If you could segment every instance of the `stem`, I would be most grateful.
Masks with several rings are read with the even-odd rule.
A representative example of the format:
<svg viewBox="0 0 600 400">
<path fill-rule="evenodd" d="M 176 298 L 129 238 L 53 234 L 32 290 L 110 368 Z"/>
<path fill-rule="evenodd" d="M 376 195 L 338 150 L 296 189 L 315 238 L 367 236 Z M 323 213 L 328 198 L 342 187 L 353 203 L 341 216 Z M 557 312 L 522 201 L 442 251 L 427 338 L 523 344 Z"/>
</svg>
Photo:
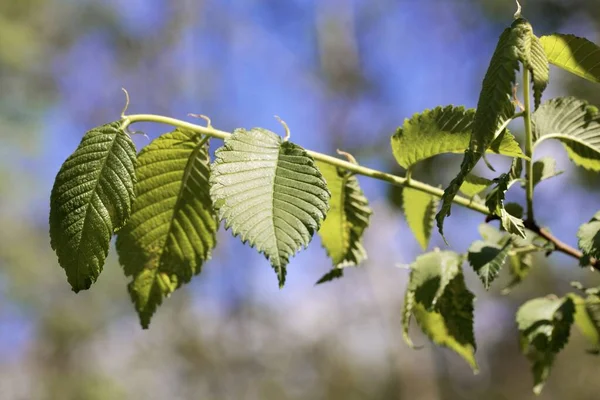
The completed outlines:
<svg viewBox="0 0 600 400">
<path fill-rule="evenodd" d="M 328 155 L 312 151 L 305 151 L 315 159 L 357 174 L 384 181 L 394 185 L 409 187 L 441 198 L 445 191 L 414 179 L 409 179 L 369 168 Z M 224 140 L 230 137 L 231 133 L 216 129 L 211 126 L 205 127 L 169 117 L 149 114 L 126 115 L 122 121 L 123 129 L 136 122 L 151 122 L 165 124 L 190 130 L 208 136 Z M 556 250 L 578 259 L 583 257 L 582 253 L 562 242 L 544 229 L 538 227 L 533 220 L 532 214 L 526 222 L 526 227 L 552 243 Z M 457 204 L 486 215 L 486 223 L 499 218 L 495 215 L 489 213 L 489 209 L 483 204 L 473 202 L 469 199 L 457 195 L 452 201 Z M 529 124 L 529 151 L 527 155 L 531 158 L 531 134 L 529 112 L 525 112 L 526 128 Z M 595 259 L 590 259 L 590 265 L 600 271 L 600 263 Z M 530 202 L 531 196 L 528 188 L 528 211 L 532 209 Z M 528 176 L 532 176 L 531 171 L 531 162 L 528 162 Z M 525 108 L 529 111 L 529 101 L 526 97 Z M 526 90 L 527 95 L 530 90 Z M 532 182 L 529 178 L 527 182 Z M 527 82 L 529 78 L 527 74 Z"/>
<path fill-rule="evenodd" d="M 530 82 L 530 73 L 527 68 L 523 68 L 523 82 L 524 104 L 524 109 L 523 113 L 525 129 L 525 134 L 526 138 L 525 143 L 525 155 L 529 158 L 526 161 L 526 190 L 527 212 L 527 219 L 532 222 L 534 221 L 533 198 L 533 192 L 534 188 L 533 183 L 533 162 L 532 158 L 533 154 L 533 138 L 531 121 Z"/>
<path fill-rule="evenodd" d="M 344 169 L 357 174 L 384 181 L 397 186 L 405 186 L 430 194 L 439 198 L 443 196 L 444 191 L 440 189 L 419 181 L 412 179 L 408 180 L 402 177 L 366 167 L 334 157 L 324 154 L 308 150 L 305 151 L 316 160 Z M 223 140 L 231 136 L 231 133 L 220 130 L 210 127 L 206 127 L 194 124 L 184 121 L 168 117 L 150 114 L 137 114 L 124 117 L 122 126 L 127 126 L 136 122 L 152 122 L 170 125 L 186 129 Z M 489 215 L 489 210 L 484 204 L 476 203 L 469 199 L 461 196 L 456 196 L 453 201 L 455 203 L 485 215 Z"/>
</svg>

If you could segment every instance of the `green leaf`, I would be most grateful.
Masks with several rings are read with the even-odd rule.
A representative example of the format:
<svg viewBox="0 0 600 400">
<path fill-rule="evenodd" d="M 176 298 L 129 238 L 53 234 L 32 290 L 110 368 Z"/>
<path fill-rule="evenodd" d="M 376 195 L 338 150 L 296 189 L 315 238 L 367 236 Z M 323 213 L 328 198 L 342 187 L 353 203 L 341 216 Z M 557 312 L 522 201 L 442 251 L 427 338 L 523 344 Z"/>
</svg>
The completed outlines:
<svg viewBox="0 0 600 400">
<path fill-rule="evenodd" d="M 551 297 L 532 299 L 522 305 L 517 313 L 516 318 L 520 333 L 522 351 L 531 362 L 534 379 L 534 393 L 540 393 L 548 377 L 556 354 L 565 346 L 568 341 L 571 326 L 574 320 L 575 306 L 571 298 L 567 297 L 562 299 Z"/>
<path fill-rule="evenodd" d="M 473 197 L 483 191 L 488 187 L 494 183 L 488 179 L 471 174 L 468 174 L 460 187 L 460 191 L 468 197 Z"/>
<path fill-rule="evenodd" d="M 345 171 L 324 162 L 315 162 L 318 168 L 324 177 L 331 195 L 330 208 L 318 232 L 321 237 L 323 245 L 336 268 L 340 268 L 352 265 L 357 265 L 366 259 L 366 252 L 361 243 L 363 234 L 368 225 L 372 211 L 369 207 L 368 201 L 361 189 L 357 178 Z"/>
<path fill-rule="evenodd" d="M 135 147 L 130 138 L 121 127 L 121 122 L 113 122 L 88 131 L 73 154 L 68 157 L 58 173 L 51 193 L 50 204 L 50 236 L 52 248 L 56 251 L 60 265 L 65 269 L 68 281 L 75 292 L 89 288 L 99 276 L 108 253 L 110 240 L 114 232 L 124 226 L 130 215 L 132 203 L 135 197 L 134 193 L 136 154 Z"/>
<path fill-rule="evenodd" d="M 600 212 L 599 210 L 589 222 L 581 225 L 577 234 L 579 247 L 586 256 L 597 258 L 600 258 Z"/>
<path fill-rule="evenodd" d="M 600 172 L 600 116 L 597 108 L 590 105 L 585 101 L 572 97 L 556 98 L 548 101 L 532 114 L 532 120 L 536 145 L 547 139 L 557 139 L 562 142 L 570 158 L 575 164 L 596 172 Z"/>
<path fill-rule="evenodd" d="M 532 74 L 535 110 L 539 107 L 541 102 L 542 94 L 549 82 L 549 62 L 540 39 L 531 32 L 530 37 L 531 42 L 527 52 L 525 52 L 525 58 L 523 61 L 526 68 L 529 69 Z"/>
<path fill-rule="evenodd" d="M 316 283 L 316 285 L 332 281 L 336 279 L 342 278 L 343 276 L 344 269 L 342 268 L 332 268 L 332 269 L 321 277 Z"/>
<path fill-rule="evenodd" d="M 403 196 L 403 206 L 408 226 L 409 226 L 418 242 L 425 251 L 428 246 L 433 226 L 434 218 L 439 201 L 435 196 L 408 187 L 404 187 L 402 192 Z"/>
<path fill-rule="evenodd" d="M 531 270 L 533 261 L 531 253 L 523 252 L 516 252 L 509 255 L 510 274 L 512 278 L 510 283 L 503 289 L 502 293 L 507 294 L 517 285 L 523 281 L 527 276 Z"/>
<path fill-rule="evenodd" d="M 586 39 L 568 34 L 560 34 L 556 33 L 551 35 L 541 37 L 540 40 L 549 61 L 554 65 L 578 76 L 596 83 L 600 83 L 600 47 Z"/>
<path fill-rule="evenodd" d="M 506 210 L 504 205 L 505 193 L 514 182 L 510 174 L 503 174 L 498 178 L 496 179 L 497 184 L 488 195 L 486 198 L 486 205 L 490 211 L 492 213 L 500 217 L 503 228 L 508 232 L 524 238 L 526 237 L 524 224 L 521 219 L 511 214 Z"/>
<path fill-rule="evenodd" d="M 589 352 L 596 354 L 600 353 L 600 298 L 594 295 L 589 295 L 586 299 L 574 294 L 569 294 L 569 296 L 574 302 L 576 310 L 574 319 L 576 325 L 583 335 L 592 343 L 593 347 Z"/>
<path fill-rule="evenodd" d="M 544 157 L 534 162 L 533 167 L 533 186 L 537 185 L 541 181 L 557 176 L 563 173 L 563 171 L 556 171 L 556 160 L 551 157 Z"/>
<path fill-rule="evenodd" d="M 280 287 L 284 285 L 287 265 L 290 257 L 303 247 L 308 245 L 315 231 L 318 231 L 329 207 L 330 194 L 326 183 L 311 157 L 303 148 L 290 142 L 283 142 L 279 136 L 263 128 L 254 128 L 250 130 L 237 129 L 216 152 L 210 181 L 211 187 L 210 193 L 221 220 L 226 220 L 226 228 L 231 228 L 234 235 L 239 235 L 243 242 L 248 242 L 269 259 L 277 274 Z"/>
<path fill-rule="evenodd" d="M 136 171 L 138 179 L 135 189 L 137 197 L 130 220 L 118 235 L 116 246 L 125 274 L 133 278 L 128 287 L 143 327 L 147 328 L 154 313 L 163 300 L 183 284 L 189 282 L 194 275 L 199 273 L 204 262 L 209 259 L 211 250 L 215 247 L 218 224 L 208 191 L 209 159 L 207 146 L 199 134 L 182 128 L 156 138 L 139 153 Z"/>
<path fill-rule="evenodd" d="M 436 344 L 450 348 L 466 360 L 476 373 L 478 369 L 474 354 L 476 348 L 473 330 L 473 306 L 474 296 L 466 287 L 461 269 L 462 257 L 454 252 L 437 250 L 432 252 L 419 256 L 411 266 L 411 273 L 402 312 L 403 326 L 403 337 L 409 346 L 414 347 L 408 333 L 411 317 L 414 316 L 422 331 Z"/>
<path fill-rule="evenodd" d="M 468 251 L 468 261 L 482 281 L 487 291 L 492 283 L 498 275 L 501 268 L 505 262 L 509 252 L 512 248 L 512 243 L 509 236 L 499 243 L 478 240 L 472 243 Z"/>
<path fill-rule="evenodd" d="M 450 105 L 445 107 L 441 107 L 415 114 L 409 119 L 405 119 L 403 126 L 398 129 L 391 139 L 391 145 L 393 153 L 399 165 L 406 169 L 427 158 L 444 153 L 463 153 L 469 146 L 475 115 L 475 110 Z M 518 143 L 512 134 L 507 131 L 499 136 L 487 150 L 488 153 L 495 153 L 513 157 L 525 157 Z"/>
<path fill-rule="evenodd" d="M 524 63 L 527 67 L 532 68 L 533 59 L 531 51 L 533 33 L 531 26 L 526 20 L 519 18 L 508 28 L 501 35 L 483 81 L 477 106 L 469 148 L 465 153 L 459 173 L 450 183 L 444 193 L 440 212 L 436 215 L 436 219 L 439 232 L 443 235 L 443 224 L 446 217 L 450 215 L 452 202 L 463 182 L 497 137 L 505 131 L 506 126 L 514 116 L 515 107 L 512 100 L 512 93 L 516 80 L 516 72 L 519 68 L 519 62 Z M 543 74 L 537 73 L 540 80 L 535 86 L 541 95 Z M 507 223 L 512 223 L 513 221 L 507 221 L 510 217 L 506 217 Z"/>
</svg>

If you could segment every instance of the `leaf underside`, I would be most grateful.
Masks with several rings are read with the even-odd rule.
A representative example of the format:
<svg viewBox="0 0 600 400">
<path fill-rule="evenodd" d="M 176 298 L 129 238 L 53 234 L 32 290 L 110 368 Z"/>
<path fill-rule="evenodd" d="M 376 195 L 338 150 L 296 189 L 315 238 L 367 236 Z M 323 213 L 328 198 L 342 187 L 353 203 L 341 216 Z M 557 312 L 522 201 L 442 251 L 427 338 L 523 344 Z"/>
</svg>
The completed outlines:
<svg viewBox="0 0 600 400">
<path fill-rule="evenodd" d="M 50 206 L 50 230 L 51 246 L 57 253 L 60 265 L 65 269 L 68 281 L 75 292 L 88 288 L 98 278 L 108 253 L 110 240 L 114 232 L 122 227 L 130 216 L 134 193 L 136 156 L 135 147 L 129 136 L 122 130 L 120 122 L 114 122 L 93 129 L 87 132 L 76 150 L 63 164 L 57 176 L 51 193 Z"/>
<path fill-rule="evenodd" d="M 312 238 L 314 232 L 319 230 L 321 223 L 328 211 L 330 194 L 325 181 L 312 159 L 303 148 L 290 142 L 282 142 L 280 137 L 272 132 L 261 128 L 254 128 L 250 130 L 237 129 L 216 152 L 212 169 L 210 194 L 220 219 L 226 221 L 226 228 L 231 228 L 234 235 L 239 236 L 243 242 L 247 242 L 268 258 L 278 277 L 280 288 L 284 285 L 287 265 L 290 257 L 303 247 L 307 246 Z"/>
<path fill-rule="evenodd" d="M 491 214 L 494 214 L 500 218 L 502 226 L 506 231 L 524 238 L 526 237 L 524 222 L 521 218 L 509 213 L 505 207 L 504 201 L 505 199 L 505 194 L 514 178 L 510 173 L 508 174 L 502 174 L 497 180 L 497 184 L 487 195 L 485 203 Z"/>
<path fill-rule="evenodd" d="M 581 225 L 577 234 L 579 247 L 586 256 L 600 259 L 600 212 L 598 212 L 589 222 Z"/>
<path fill-rule="evenodd" d="M 405 120 L 403 126 L 398 129 L 391 139 L 391 145 L 393 153 L 399 165 L 406 169 L 427 158 L 444 153 L 462 153 L 468 148 L 475 117 L 475 110 L 450 105 L 445 107 L 439 107 L 416 114 Z M 507 131 L 502 135 L 496 138 L 486 151 L 490 153 L 494 153 L 514 157 L 525 157 L 513 135 Z"/>
<path fill-rule="evenodd" d="M 600 172 L 600 116 L 596 107 L 590 105 L 585 101 L 572 97 L 565 97 L 550 100 L 544 103 L 532 116 L 534 134 L 537 142 L 551 138 L 561 141 L 572 161 L 577 165 L 593 171 Z"/>
<path fill-rule="evenodd" d="M 414 347 L 408 333 L 411 319 L 413 316 L 424 333 L 436 344 L 450 348 L 466 360 L 476 373 L 478 369 L 474 355 L 476 347 L 473 329 L 473 306 L 474 296 L 466 287 L 461 269 L 462 257 L 454 252 L 438 250 L 419 256 L 411 266 L 411 273 L 402 312 L 403 338 L 409 346 Z"/>
<path fill-rule="evenodd" d="M 210 175 L 208 150 L 200 135 L 190 131 L 180 129 L 160 136 L 143 149 L 138 158 L 136 193 L 137 197 L 130 221 L 119 234 L 116 243 L 120 262 L 123 266 L 125 274 L 133 278 L 128 288 L 143 327 L 147 329 L 151 318 L 162 301 L 183 284 L 189 282 L 194 275 L 199 273 L 204 262 L 208 260 L 216 242 L 217 221 L 209 194 L 208 180 Z"/>
<path fill-rule="evenodd" d="M 556 33 L 551 35 L 541 37 L 540 40 L 548 59 L 550 63 L 575 75 L 596 83 L 600 83 L 600 47 L 586 39 L 569 34 L 560 34 Z"/>
</svg>

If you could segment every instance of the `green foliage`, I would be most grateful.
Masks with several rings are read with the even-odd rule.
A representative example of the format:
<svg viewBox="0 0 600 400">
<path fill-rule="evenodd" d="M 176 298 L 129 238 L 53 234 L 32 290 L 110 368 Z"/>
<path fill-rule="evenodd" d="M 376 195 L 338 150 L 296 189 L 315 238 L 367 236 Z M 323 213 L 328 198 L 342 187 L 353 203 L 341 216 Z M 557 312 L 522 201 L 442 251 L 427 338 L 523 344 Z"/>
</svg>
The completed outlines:
<svg viewBox="0 0 600 400">
<path fill-rule="evenodd" d="M 493 181 L 486 178 L 480 177 L 473 174 L 468 174 L 460 187 L 460 191 L 464 194 L 469 197 L 473 197 L 479 194 L 493 184 Z"/>
<path fill-rule="evenodd" d="M 463 257 L 451 251 L 441 251 L 437 250 L 418 257 L 410 267 L 411 271 L 410 279 L 405 296 L 405 301 L 402 312 L 403 318 L 403 336 L 409 347 L 413 345 L 408 333 L 411 317 L 414 317 L 424 333 L 436 344 L 450 348 L 466 360 L 476 373 L 478 369 L 474 356 L 476 347 L 473 331 L 473 307 L 474 295 L 466 288 L 461 268 Z"/>
<path fill-rule="evenodd" d="M 574 320 L 577 327 L 586 338 L 591 342 L 593 347 L 589 351 L 594 354 L 600 353 L 600 298 L 595 294 L 588 294 L 586 299 L 574 294 L 570 294 L 569 296 L 575 304 L 575 315 Z"/>
<path fill-rule="evenodd" d="M 487 290 L 498 275 L 501 268 L 504 264 L 509 253 L 512 248 L 512 242 L 510 236 L 504 236 L 499 242 L 491 241 L 483 241 L 479 240 L 472 243 L 468 251 L 468 261 L 481 280 Z"/>
<path fill-rule="evenodd" d="M 405 187 L 402 192 L 403 198 L 403 208 L 407 223 L 421 247 L 426 250 L 428 246 L 433 226 L 434 218 L 439 202 L 437 198 L 429 194 L 411 188 Z"/>
<path fill-rule="evenodd" d="M 540 40 L 546 54 L 549 62 L 556 66 L 576 75 L 596 83 L 600 83 L 600 47 L 586 39 L 569 34 L 562 34 L 556 33 L 551 35 L 541 37 Z"/>
<path fill-rule="evenodd" d="M 285 284 L 286 268 L 290 257 L 303 247 L 308 246 L 314 232 L 318 231 L 329 207 L 330 194 L 325 181 L 309 155 L 299 146 L 287 141 L 282 142 L 281 138 L 272 132 L 261 128 L 255 128 L 249 131 L 242 129 L 236 129 L 233 135 L 225 140 L 225 145 L 216 151 L 210 182 L 210 193 L 220 220 L 226 220 L 226 228 L 231 228 L 234 235 L 239 235 L 243 242 L 247 242 L 268 258 L 277 274 L 280 287 Z"/>
<path fill-rule="evenodd" d="M 547 179 L 557 176 L 563 173 L 563 171 L 556 171 L 556 160 L 550 157 L 544 157 L 534 162 L 533 167 L 533 185 L 536 186 L 540 182 Z"/>
<path fill-rule="evenodd" d="M 570 158 L 575 164 L 596 172 L 600 171 L 600 116 L 596 107 L 590 105 L 586 102 L 573 97 L 554 98 L 543 104 L 532 116 L 532 121 L 534 125 L 534 133 L 538 144 L 547 139 L 557 139 L 562 142 Z"/>
<path fill-rule="evenodd" d="M 318 232 L 321 238 L 323 245 L 332 261 L 335 270 L 340 272 L 329 272 L 317 282 L 321 283 L 343 276 L 342 268 L 360 263 L 367 258 L 366 252 L 361 243 L 363 234 L 368 225 L 372 212 L 368 205 L 368 201 L 360 188 L 357 178 L 346 171 L 322 162 L 316 162 L 317 166 L 324 178 L 331 194 L 330 207 L 326 218 Z"/>
<path fill-rule="evenodd" d="M 490 211 L 491 214 L 494 214 L 500 218 L 502 226 L 506 231 L 524 238 L 526 236 L 524 224 L 521 218 L 508 212 L 504 205 L 505 193 L 515 181 L 514 177 L 510 174 L 503 174 L 495 180 L 497 184 L 490 192 L 486 198 L 486 205 Z"/>
<path fill-rule="evenodd" d="M 534 381 L 534 393 L 540 393 L 548 377 L 556 355 L 566 344 L 568 340 L 571 326 L 574 320 L 575 306 L 570 296 L 562 299 L 554 297 L 532 299 L 522 305 L 517 312 L 516 318 L 519 329 L 521 346 L 522 351 L 531 362 Z"/>
<path fill-rule="evenodd" d="M 403 126 L 398 129 L 391 139 L 391 145 L 393 153 L 399 165 L 406 169 L 427 158 L 444 153 L 462 153 L 468 148 L 474 121 L 476 113 L 474 109 L 467 109 L 450 105 L 445 107 L 439 107 L 416 114 L 411 119 L 405 119 Z M 495 139 L 486 151 L 490 153 L 494 153 L 514 157 L 525 157 L 519 145 L 512 134 L 506 131 Z"/>
<path fill-rule="evenodd" d="M 589 222 L 582 225 L 580 227 L 577 234 L 579 247 L 586 256 L 591 257 L 600 258 L 600 211 L 598 211 Z"/>
<path fill-rule="evenodd" d="M 129 290 L 143 327 L 147 328 L 156 309 L 172 292 L 200 272 L 202 265 L 209 257 L 216 243 L 216 232 L 218 225 L 208 190 L 208 182 L 210 174 L 207 144 L 199 134 L 186 130 L 179 129 L 174 132 L 162 135 L 143 149 L 139 155 L 136 171 L 138 179 L 135 190 L 137 196 L 129 223 L 118 233 L 117 250 L 126 275 L 133 277 Z"/>
<path fill-rule="evenodd" d="M 60 265 L 65 269 L 68 281 L 75 292 L 89 288 L 99 276 L 108 253 L 110 240 L 115 231 L 124 226 L 130 215 L 134 194 L 136 154 L 135 147 L 130 138 L 121 128 L 121 122 L 114 122 L 93 129 L 87 132 L 76 150 L 65 162 L 58 173 L 50 196 L 50 236 L 52 248 L 56 251 Z"/>
</svg>

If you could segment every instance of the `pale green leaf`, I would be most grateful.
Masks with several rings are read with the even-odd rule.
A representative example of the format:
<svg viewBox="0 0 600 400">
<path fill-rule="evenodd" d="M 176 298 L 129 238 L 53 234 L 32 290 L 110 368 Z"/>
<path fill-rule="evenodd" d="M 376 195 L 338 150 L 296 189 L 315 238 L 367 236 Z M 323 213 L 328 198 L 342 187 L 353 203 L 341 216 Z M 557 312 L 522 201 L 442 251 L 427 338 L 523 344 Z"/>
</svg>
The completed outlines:
<svg viewBox="0 0 600 400">
<path fill-rule="evenodd" d="M 596 107 L 590 105 L 585 101 L 572 97 L 550 99 L 531 115 L 536 141 L 536 145 L 540 142 L 547 139 L 557 139 L 562 142 L 570 158 L 574 163 L 587 169 L 600 172 L 600 116 Z"/>
<path fill-rule="evenodd" d="M 600 258 L 600 211 L 594 215 L 590 222 L 581 225 L 577 234 L 579 247 L 586 256 L 597 258 Z"/>
<path fill-rule="evenodd" d="M 116 244 L 120 262 L 126 275 L 133 278 L 128 288 L 143 327 L 147 328 L 154 313 L 163 300 L 184 283 L 189 282 L 193 275 L 199 273 L 203 264 L 209 257 L 216 243 L 215 235 L 218 225 L 208 191 L 209 159 L 207 146 L 200 135 L 188 130 L 179 129 L 155 139 L 139 153 L 136 171 L 138 180 L 135 187 L 136 197 L 130 222 L 119 233 Z"/>
<path fill-rule="evenodd" d="M 509 255 L 509 264 L 510 266 L 509 271 L 512 278 L 509 284 L 503 289 L 502 293 L 507 294 L 517 285 L 525 279 L 529 273 L 532 267 L 533 261 L 532 254 L 525 252 L 516 252 Z"/>
<path fill-rule="evenodd" d="M 464 194 L 469 197 L 473 197 L 482 192 L 494 182 L 488 179 L 471 174 L 468 174 L 460 187 L 460 191 Z"/>
<path fill-rule="evenodd" d="M 576 310 L 574 319 L 576 325 L 581 332 L 591 343 L 594 347 L 589 351 L 597 354 L 600 350 L 600 298 L 594 295 L 589 295 L 586 299 L 574 294 L 570 294 L 569 296 L 574 302 Z"/>
<path fill-rule="evenodd" d="M 311 157 L 303 148 L 290 142 L 282 141 L 280 137 L 272 132 L 261 128 L 254 128 L 248 131 L 244 129 L 237 129 L 216 152 L 216 159 L 212 165 L 211 186 L 210 194 L 220 219 L 226 221 L 226 228 L 231 228 L 234 235 L 240 235 L 242 242 L 248 242 L 268 258 L 276 272 L 281 288 L 285 282 L 286 268 L 290 257 L 303 247 L 307 247 L 315 231 L 319 230 L 321 223 L 328 211 L 330 194 L 326 183 Z"/>
<path fill-rule="evenodd" d="M 444 153 L 463 153 L 469 146 L 475 115 L 475 110 L 451 106 L 439 107 L 416 114 L 411 118 L 405 120 L 403 126 L 398 129 L 391 139 L 391 145 L 393 153 L 399 165 L 406 169 L 427 158 Z M 495 153 L 513 157 L 525 157 L 518 143 L 512 134 L 505 130 L 486 150 L 489 153 Z"/>
<path fill-rule="evenodd" d="M 476 347 L 473 331 L 473 304 L 474 296 L 466 287 L 461 269 L 462 257 L 454 252 L 437 250 L 432 252 L 419 256 L 411 266 L 410 280 L 407 289 L 402 314 L 404 340 L 413 348 L 413 344 L 408 334 L 411 317 L 414 316 L 422 331 L 436 344 L 450 348 L 465 359 L 476 372 L 477 366 L 474 356 Z"/>
<path fill-rule="evenodd" d="M 130 138 L 123 130 L 120 122 L 113 122 L 93 129 L 87 132 L 76 150 L 63 164 L 57 176 L 51 193 L 50 204 L 50 235 L 52 248 L 56 251 L 60 265 L 65 269 L 68 281 L 75 292 L 88 288 L 98 278 L 108 253 L 110 240 L 114 232 L 124 226 L 130 216 L 134 193 L 136 154 L 135 148 Z"/>
<path fill-rule="evenodd" d="M 586 39 L 569 34 L 560 34 L 556 33 L 551 35 L 541 37 L 540 40 L 548 59 L 550 63 L 571 73 L 596 83 L 600 83 L 600 47 Z"/>
<path fill-rule="evenodd" d="M 512 248 L 512 243 L 509 236 L 499 243 L 478 240 L 472 243 L 468 251 L 468 261 L 481 280 L 486 290 L 488 290 L 491 284 L 498 275 L 501 268 L 505 262 L 509 252 Z"/>
<path fill-rule="evenodd" d="M 428 246 L 434 221 L 434 217 L 439 203 L 439 199 L 429 194 L 408 187 L 404 187 L 402 192 L 403 198 L 403 207 L 407 223 L 421 247 L 426 250 Z"/>
<path fill-rule="evenodd" d="M 363 234 L 368 225 L 372 213 L 367 200 L 359 185 L 357 178 L 349 173 L 329 164 L 322 162 L 315 162 L 324 178 L 331 195 L 329 211 L 318 232 L 321 238 L 322 243 L 333 263 L 333 267 L 340 268 L 352 265 L 357 265 L 366 259 L 366 252 L 361 243 Z"/>
<path fill-rule="evenodd" d="M 532 299 L 522 305 L 517 312 L 516 318 L 520 333 L 522 351 L 531 362 L 534 379 L 534 393 L 540 393 L 548 377 L 556 354 L 565 346 L 568 341 L 571 326 L 574 321 L 575 306 L 571 298 L 567 297 L 562 299 L 551 297 Z"/>
<path fill-rule="evenodd" d="M 556 160 L 551 157 L 544 157 L 535 161 L 533 165 L 533 185 L 536 186 L 540 182 L 547 179 L 557 176 L 563 173 L 563 171 L 556 171 Z"/>
</svg>

